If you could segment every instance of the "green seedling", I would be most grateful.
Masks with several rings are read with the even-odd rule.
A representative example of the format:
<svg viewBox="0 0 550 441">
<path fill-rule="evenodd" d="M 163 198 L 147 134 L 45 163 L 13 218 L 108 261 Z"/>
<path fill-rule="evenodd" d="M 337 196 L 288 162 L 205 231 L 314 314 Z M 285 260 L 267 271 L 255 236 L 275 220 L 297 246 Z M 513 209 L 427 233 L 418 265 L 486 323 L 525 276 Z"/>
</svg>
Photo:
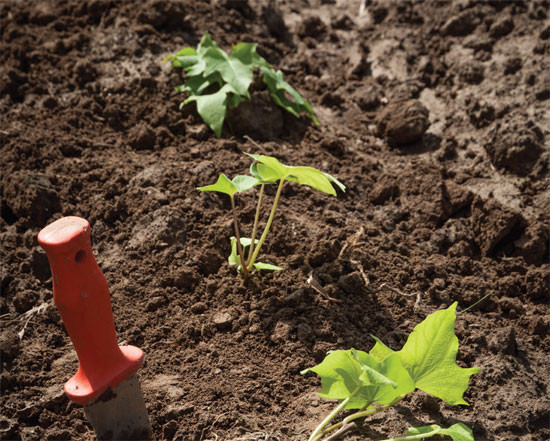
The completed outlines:
<svg viewBox="0 0 550 441">
<path fill-rule="evenodd" d="M 226 194 L 230 196 L 235 236 L 231 238 L 231 253 L 228 259 L 230 265 L 236 265 L 246 282 L 250 273 L 261 270 L 281 271 L 281 267 L 256 261 L 260 250 L 265 241 L 273 222 L 284 184 L 288 181 L 308 186 L 325 193 L 336 196 L 334 185 L 344 192 L 346 187 L 335 178 L 328 174 L 311 167 L 299 166 L 288 166 L 281 163 L 273 156 L 246 154 L 254 160 L 250 167 L 250 175 L 240 175 L 230 179 L 222 173 L 215 184 L 197 188 L 201 191 L 212 191 Z M 260 187 L 253 227 L 251 237 L 241 237 L 238 219 L 235 204 L 235 195 L 250 190 L 255 187 Z M 266 185 L 277 185 L 277 189 L 269 216 L 260 238 L 256 239 L 258 231 L 262 205 L 264 197 L 264 190 Z M 245 258 L 245 251 L 248 247 L 248 257 Z"/>
<path fill-rule="evenodd" d="M 454 332 L 457 302 L 448 308 L 432 313 L 422 322 L 416 326 L 400 351 L 394 351 L 375 337 L 376 344 L 368 353 L 353 349 L 331 351 L 319 365 L 302 371 L 302 374 L 312 371 L 321 376 L 321 390 L 319 394 L 322 398 L 337 399 L 340 403 L 319 425 L 310 436 L 309 441 L 320 441 L 330 434 L 335 438 L 339 430 L 341 434 L 350 429 L 350 424 L 356 420 L 377 414 L 395 405 L 407 395 L 419 389 L 452 405 L 469 405 L 462 397 L 468 386 L 470 376 L 478 372 L 480 368 L 461 368 L 455 363 L 459 344 Z M 409 441 L 422 439 L 437 435 L 448 435 L 455 441 L 473 441 L 472 431 L 461 422 L 446 429 L 433 425 L 409 429 L 405 436 L 386 441 Z M 343 409 L 356 410 L 338 423 L 327 426 Z"/>
<path fill-rule="evenodd" d="M 166 57 L 164 61 L 170 61 L 173 68 L 182 68 L 186 71 L 187 80 L 183 85 L 177 86 L 176 90 L 187 94 L 187 98 L 181 103 L 180 108 L 189 102 L 196 102 L 197 110 L 205 123 L 213 130 L 217 137 L 221 136 L 222 128 L 228 109 L 236 108 L 245 99 L 250 99 L 249 88 L 253 80 L 254 72 L 259 72 L 263 81 L 273 100 L 276 104 L 297 117 L 302 113 L 307 115 L 316 125 L 320 125 L 311 106 L 300 94 L 285 81 L 283 73 L 279 70 L 275 71 L 271 64 L 256 52 L 257 44 L 246 43 L 242 42 L 234 46 L 229 54 L 222 50 L 211 38 L 209 34 L 205 33 L 197 48 L 186 47 L 172 55 Z"/>
</svg>

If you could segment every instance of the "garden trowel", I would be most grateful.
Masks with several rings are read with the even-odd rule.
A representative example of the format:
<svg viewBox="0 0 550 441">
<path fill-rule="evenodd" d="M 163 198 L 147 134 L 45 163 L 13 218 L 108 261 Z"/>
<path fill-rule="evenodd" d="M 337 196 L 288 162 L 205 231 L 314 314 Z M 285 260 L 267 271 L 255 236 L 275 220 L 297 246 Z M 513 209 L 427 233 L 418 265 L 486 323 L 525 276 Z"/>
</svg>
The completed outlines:
<svg viewBox="0 0 550 441">
<path fill-rule="evenodd" d="M 75 375 L 65 383 L 64 390 L 71 401 L 82 405 L 98 439 L 121 440 L 143 440 L 152 438 L 152 430 L 136 373 L 143 363 L 143 352 L 135 346 L 119 346 L 117 342 L 109 291 L 106 279 L 97 264 L 91 248 L 90 225 L 85 219 L 71 216 L 62 218 L 52 223 L 39 232 L 38 241 L 47 254 L 52 274 L 54 300 L 78 356 L 79 366 Z"/>
</svg>

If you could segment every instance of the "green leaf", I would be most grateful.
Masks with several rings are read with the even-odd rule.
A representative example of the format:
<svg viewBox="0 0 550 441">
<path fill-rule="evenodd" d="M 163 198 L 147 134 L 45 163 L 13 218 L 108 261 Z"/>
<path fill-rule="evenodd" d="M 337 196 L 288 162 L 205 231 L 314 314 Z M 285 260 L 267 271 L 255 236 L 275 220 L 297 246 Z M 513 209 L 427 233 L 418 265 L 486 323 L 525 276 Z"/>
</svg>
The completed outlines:
<svg viewBox="0 0 550 441">
<path fill-rule="evenodd" d="M 235 90 L 229 85 L 227 84 L 218 91 L 212 94 L 204 95 L 193 95 L 183 102 L 186 104 L 192 101 L 196 101 L 197 105 L 197 110 L 199 114 L 205 122 L 214 132 L 218 138 L 220 137 L 227 110 L 227 95 Z"/>
<path fill-rule="evenodd" d="M 333 183 L 343 192 L 345 192 L 346 188 L 346 186 L 334 177 L 331 175 L 325 172 L 323 172 L 326 177 Z"/>
<path fill-rule="evenodd" d="M 253 77 L 253 72 L 250 66 L 247 66 L 237 59 L 229 56 L 221 48 L 210 48 L 204 53 L 203 57 L 206 67 L 204 73 L 207 76 L 215 72 L 219 72 L 221 76 L 226 82 L 232 86 L 236 93 L 242 96 L 249 97 L 248 89 Z"/>
<path fill-rule="evenodd" d="M 163 61 L 163 63 L 167 61 L 171 61 L 172 67 L 186 68 L 194 64 L 198 61 L 197 55 L 197 51 L 194 49 L 189 47 L 185 47 L 179 51 L 175 54 L 167 56 Z"/>
<path fill-rule="evenodd" d="M 381 340 L 376 337 L 371 335 L 376 341 L 375 346 L 369 351 L 369 355 L 373 356 L 377 361 L 382 362 L 386 358 L 391 355 L 395 353 L 395 352 L 384 344 Z"/>
<path fill-rule="evenodd" d="M 202 75 L 206 66 L 206 65 L 201 55 L 194 49 L 188 47 L 181 50 L 176 54 L 172 58 L 172 67 L 182 68 L 186 71 L 188 76 L 190 77 Z"/>
<path fill-rule="evenodd" d="M 252 174 L 257 174 L 263 180 L 271 182 L 284 179 L 299 183 L 301 185 L 306 185 L 315 189 L 331 195 L 336 196 L 336 192 L 333 187 L 332 182 L 345 192 L 345 186 L 336 179 L 331 176 L 312 167 L 298 166 L 287 166 L 281 163 L 278 159 L 269 156 L 245 153 L 259 163 L 254 170 L 251 169 Z"/>
<path fill-rule="evenodd" d="M 277 271 L 283 270 L 283 268 L 275 265 L 259 262 L 257 262 L 252 265 L 258 270 L 262 270 Z"/>
<path fill-rule="evenodd" d="M 454 331 L 457 302 L 454 302 L 449 308 L 432 313 L 422 322 L 414 328 L 402 349 L 398 352 L 400 359 L 414 381 L 417 388 L 437 397 L 450 404 L 468 404 L 463 398 L 463 394 L 468 386 L 470 376 L 478 372 L 480 368 L 461 368 L 456 363 L 456 359 L 459 343 Z"/>
<path fill-rule="evenodd" d="M 382 373 L 396 384 L 396 387 L 388 388 L 389 387 L 370 388 L 370 395 L 366 396 L 370 402 L 378 403 L 382 405 L 389 404 L 395 401 L 399 396 L 409 394 L 415 390 L 414 382 L 402 364 L 397 354 L 388 355 L 381 363 L 368 354 L 360 351 L 356 351 L 359 355 L 359 361 L 363 364 L 369 364 L 378 371 Z"/>
<path fill-rule="evenodd" d="M 188 79 L 185 84 L 178 86 L 174 89 L 180 92 L 186 92 L 192 95 L 199 95 L 210 86 L 213 84 L 221 84 L 221 78 L 217 72 L 206 77 L 202 75 L 196 76 Z"/>
<path fill-rule="evenodd" d="M 237 108 L 245 98 L 250 98 L 249 90 L 255 68 L 261 69 L 264 80 L 272 97 L 276 103 L 296 116 L 301 112 L 308 114 L 316 124 L 318 124 L 311 107 L 289 84 L 285 82 L 281 71 L 275 72 L 270 64 L 256 52 L 257 44 L 247 43 L 239 43 L 233 47 L 230 55 L 221 49 L 211 38 L 206 32 L 196 49 L 186 47 L 172 55 L 166 57 L 164 61 L 170 60 L 173 68 L 183 68 L 187 75 L 187 81 L 175 89 L 189 94 L 187 100 L 183 102 L 180 108 L 187 102 L 196 101 L 199 114 L 219 138 L 228 107 Z M 218 92 L 202 95 L 212 84 L 220 84 Z"/>
<path fill-rule="evenodd" d="M 256 162 L 253 162 L 250 167 L 250 173 L 257 179 L 258 179 L 259 183 L 264 184 L 273 184 L 277 182 L 277 179 L 271 180 L 266 180 L 266 178 L 260 175 L 259 171 L 258 170 L 258 165 L 260 165 Z M 268 173 L 271 174 L 275 174 L 273 173 Z"/>
<path fill-rule="evenodd" d="M 375 402 L 381 404 L 388 404 L 394 401 L 398 396 L 408 393 L 415 389 L 412 381 L 402 366 L 398 356 L 394 355 L 386 359 L 382 364 L 366 353 L 352 349 L 347 351 L 339 350 L 330 352 L 318 366 L 300 372 L 304 374 L 310 371 L 317 373 L 321 378 L 321 390 L 319 394 L 323 398 L 343 400 L 349 398 L 346 409 L 361 409 Z"/>
<path fill-rule="evenodd" d="M 252 188 L 259 183 L 258 179 L 252 176 L 244 175 L 239 175 L 232 179 L 232 182 L 237 189 L 239 193 L 246 191 Z"/>
<path fill-rule="evenodd" d="M 276 71 L 270 66 L 259 67 L 262 73 L 262 78 L 267 87 L 274 102 L 298 118 L 300 112 L 306 113 L 316 125 L 319 125 L 319 121 L 314 114 L 311 105 L 293 88 L 285 81 L 282 71 Z M 290 95 L 293 100 L 289 99 L 286 94 Z"/>
<path fill-rule="evenodd" d="M 453 425 L 447 429 L 441 429 L 440 433 L 450 436 L 454 441 L 474 441 L 473 432 L 469 427 L 462 423 L 458 423 Z"/>
<path fill-rule="evenodd" d="M 217 44 L 212 41 L 207 31 L 199 43 L 197 50 L 190 47 L 186 47 L 182 49 L 175 54 L 165 58 L 164 62 L 169 59 L 172 60 L 172 67 L 181 68 L 186 70 L 188 77 L 201 76 L 206 68 L 206 64 L 203 57 L 204 53 L 210 48 L 218 48 Z"/>
<path fill-rule="evenodd" d="M 414 436 L 430 434 L 429 436 L 438 435 L 446 435 L 450 437 L 455 441 L 474 441 L 473 433 L 471 429 L 462 423 L 457 423 L 446 429 L 442 428 L 437 425 L 431 425 L 408 429 L 406 436 Z"/>
<path fill-rule="evenodd" d="M 294 178 L 300 185 L 306 185 L 323 192 L 331 195 L 336 196 L 336 192 L 331 184 L 331 182 L 323 172 L 311 167 L 292 167 L 290 171 L 290 178 Z"/>
<path fill-rule="evenodd" d="M 205 34 L 202 38 L 197 48 L 198 53 L 203 54 L 210 48 L 217 48 L 219 47 L 211 38 L 210 34 L 206 31 Z"/>
<path fill-rule="evenodd" d="M 232 47 L 231 57 L 238 60 L 244 64 L 244 65 L 256 67 L 258 68 L 262 66 L 271 66 L 264 58 L 257 54 L 256 50 L 258 45 L 256 44 L 242 42 Z"/>
<path fill-rule="evenodd" d="M 224 193 L 232 197 L 238 191 L 235 185 L 226 175 L 222 173 L 219 177 L 216 183 L 210 185 L 197 188 L 197 190 L 202 191 L 211 191 Z"/>
</svg>

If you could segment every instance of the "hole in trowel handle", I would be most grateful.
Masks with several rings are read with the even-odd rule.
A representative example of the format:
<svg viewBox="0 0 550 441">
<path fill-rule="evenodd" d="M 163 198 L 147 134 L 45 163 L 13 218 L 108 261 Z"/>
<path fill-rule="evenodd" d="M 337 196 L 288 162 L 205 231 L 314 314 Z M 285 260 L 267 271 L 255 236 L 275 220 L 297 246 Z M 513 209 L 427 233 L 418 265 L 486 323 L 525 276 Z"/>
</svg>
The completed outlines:
<svg viewBox="0 0 550 441">
<path fill-rule="evenodd" d="M 74 259 L 77 264 L 83 263 L 86 257 L 86 253 L 84 250 L 80 250 L 75 254 L 75 258 Z"/>
</svg>

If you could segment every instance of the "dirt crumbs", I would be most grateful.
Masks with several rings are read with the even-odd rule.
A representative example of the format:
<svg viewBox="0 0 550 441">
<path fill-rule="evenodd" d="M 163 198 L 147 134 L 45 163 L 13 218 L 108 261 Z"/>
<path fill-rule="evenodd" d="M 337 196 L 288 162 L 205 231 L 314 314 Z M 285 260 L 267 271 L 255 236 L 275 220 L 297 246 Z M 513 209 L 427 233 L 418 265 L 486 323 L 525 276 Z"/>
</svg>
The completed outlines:
<svg viewBox="0 0 550 441">
<path fill-rule="evenodd" d="M 52 283 L 47 258 L 35 240 L 40 228 L 65 215 L 85 217 L 92 226 L 93 250 L 109 285 L 119 341 L 141 347 L 147 359 L 139 374 L 156 439 L 304 441 L 335 404 L 318 397 L 319 379 L 299 372 L 320 362 L 330 349 L 370 350 L 374 334 L 394 349 L 399 349 L 414 326 L 431 313 L 457 301 L 461 312 L 491 292 L 491 296 L 457 318 L 460 367 L 480 367 L 464 397 L 470 406 L 450 406 L 418 392 L 385 414 L 375 417 L 345 439 L 384 439 L 403 435 L 409 426 L 463 423 L 472 428 L 476 440 L 550 440 L 549 359 L 550 218 L 549 1 L 271 1 L 65 0 L 24 2 L 8 0 L 0 4 L 0 133 L 1 353 L 0 440 L 91 440 L 94 436 L 81 407 L 67 400 L 62 385 L 76 372 L 78 361 L 52 299 Z M 173 89 L 183 78 L 161 60 L 183 47 L 195 47 L 207 30 L 224 50 L 241 41 L 258 43 L 258 51 L 313 105 L 320 127 L 282 113 L 261 90 L 228 118 L 222 138 L 217 139 L 190 104 L 179 109 L 183 95 Z M 262 250 L 269 262 L 284 267 L 284 272 L 254 276 L 245 287 L 227 264 L 232 227 L 227 200 L 195 190 L 225 173 L 232 177 L 250 166 L 242 151 L 276 156 L 284 163 L 314 166 L 340 179 L 348 188 L 335 198 L 288 183 L 269 238 Z M 254 220 L 255 200 L 244 194 L 238 201 L 243 229 L 248 235 Z M 334 303 L 311 286 L 312 279 Z"/>
</svg>

